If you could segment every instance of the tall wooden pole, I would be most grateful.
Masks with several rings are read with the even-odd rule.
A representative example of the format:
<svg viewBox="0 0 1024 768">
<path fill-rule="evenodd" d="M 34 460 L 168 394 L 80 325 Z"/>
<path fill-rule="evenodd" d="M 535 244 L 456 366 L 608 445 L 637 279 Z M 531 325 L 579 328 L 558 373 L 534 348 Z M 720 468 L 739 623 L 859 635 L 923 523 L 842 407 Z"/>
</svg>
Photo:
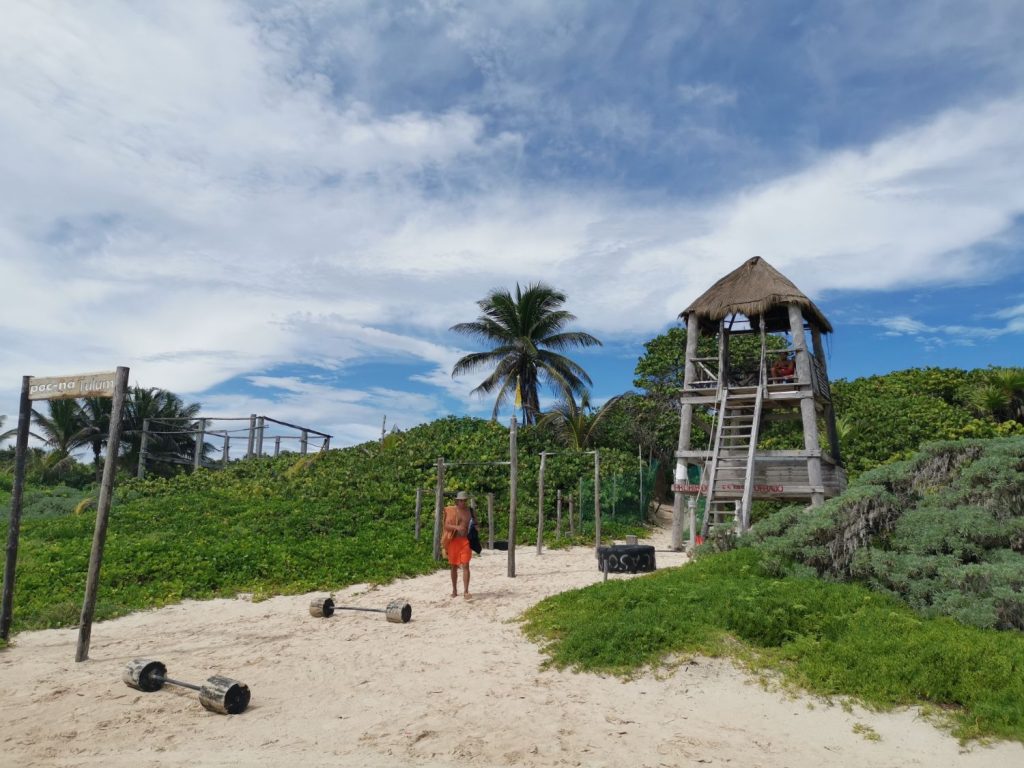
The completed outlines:
<svg viewBox="0 0 1024 768">
<path fill-rule="evenodd" d="M 684 383 L 684 393 L 691 388 L 696 376 L 696 366 L 695 362 L 700 334 L 699 317 L 692 311 L 687 318 L 687 332 L 685 354 Z M 673 512 L 670 547 L 673 551 L 681 551 L 683 547 L 682 537 L 684 497 L 683 492 L 675 491 L 673 497 Z M 690 450 L 693 413 L 693 405 L 685 401 L 685 396 L 681 405 L 680 420 L 680 431 L 676 449 L 681 452 Z M 677 456 L 674 478 L 675 483 L 688 483 L 688 465 L 686 459 Z"/>
<path fill-rule="evenodd" d="M 578 525 L 581 535 L 583 532 L 583 511 L 584 507 L 583 498 L 583 479 L 581 475 L 578 481 L 579 514 Z"/>
<path fill-rule="evenodd" d="M 258 419 L 258 423 L 256 431 L 256 457 L 263 457 L 264 445 L 265 421 L 265 416 L 260 416 Z"/>
<path fill-rule="evenodd" d="M 281 440 L 281 436 L 275 436 L 274 453 L 274 458 L 278 457 L 280 454 Z"/>
<path fill-rule="evenodd" d="M 509 523 L 507 561 L 507 576 L 513 579 L 516 575 L 515 551 L 516 543 L 516 528 L 518 493 L 518 460 L 517 437 L 517 426 L 516 417 L 513 412 L 510 427 L 510 490 Z"/>
<path fill-rule="evenodd" d="M 574 498 L 571 494 L 568 498 L 568 510 L 569 532 L 570 537 L 574 537 L 575 533 L 574 510 Z"/>
<path fill-rule="evenodd" d="M 556 493 L 556 528 L 555 532 L 556 538 L 561 538 L 562 513 L 562 492 L 559 488 Z"/>
<path fill-rule="evenodd" d="M 254 455 L 256 424 L 257 417 L 256 414 L 251 414 L 249 421 L 248 440 L 247 447 L 246 458 L 252 458 Z"/>
<path fill-rule="evenodd" d="M 13 614 L 13 599 L 20 528 L 25 471 L 27 458 L 31 411 L 31 403 L 29 397 L 31 376 L 24 376 L 21 392 L 15 454 L 15 464 L 9 520 L 3 581 L 2 601 L 0 601 L 0 638 L 8 640 Z"/>
<path fill-rule="evenodd" d="M 824 407 L 824 415 L 830 446 L 830 452 L 835 465 L 842 466 L 839 440 L 834 407 L 830 393 L 826 393 L 829 395 Z M 812 327 L 812 342 L 814 353 L 826 381 L 828 381 L 828 372 L 820 330 L 816 327 Z"/>
<path fill-rule="evenodd" d="M 494 493 L 490 491 L 487 495 L 488 521 L 488 549 L 493 550 L 494 546 L 494 541 L 495 535 L 494 530 Z"/>
<path fill-rule="evenodd" d="M 198 419 L 198 430 L 196 434 L 194 449 L 194 471 L 202 467 L 202 458 L 205 439 L 205 431 L 206 419 Z"/>
<path fill-rule="evenodd" d="M 85 594 L 81 616 L 75 660 L 81 662 L 87 659 L 91 636 L 91 629 L 99 583 L 99 575 L 102 561 L 109 515 L 115 479 L 122 427 L 122 411 L 128 384 L 129 368 L 118 366 L 116 374 L 107 445 L 100 491 Z"/>
<path fill-rule="evenodd" d="M 414 540 L 419 542 L 421 530 L 421 516 L 423 496 L 423 488 L 417 488 L 415 498 L 415 511 L 414 515 L 415 519 L 414 532 Z"/>
<path fill-rule="evenodd" d="M 804 436 L 804 444 L 807 454 L 808 484 L 811 488 L 811 506 L 819 506 L 824 503 L 824 494 L 816 411 L 813 394 L 813 386 L 811 365 L 807 350 L 803 316 L 800 306 L 796 304 L 788 304 L 791 333 L 795 352 L 796 372 L 796 381 L 801 389 L 800 410 Z"/>
<path fill-rule="evenodd" d="M 441 542 L 442 524 L 444 504 L 444 485 L 445 465 L 443 457 L 438 457 L 436 464 L 437 470 L 437 477 L 435 491 L 434 526 L 433 531 L 433 556 L 435 561 L 441 561 Z"/>
<path fill-rule="evenodd" d="M 300 454 L 304 456 L 308 451 L 308 431 L 302 429 L 300 439 Z"/>
<path fill-rule="evenodd" d="M 643 487 L 644 471 L 642 453 L 642 446 L 638 443 L 638 457 L 639 493 L 639 503 L 642 521 L 646 522 L 646 509 L 644 506 L 644 485 Z"/>
<path fill-rule="evenodd" d="M 547 453 L 542 451 L 539 471 L 538 476 L 538 512 L 537 535 L 537 554 L 541 556 L 543 548 L 544 518 L 544 481 Z"/>
<path fill-rule="evenodd" d="M 225 468 L 228 466 L 229 459 L 230 439 L 229 433 L 225 432 L 222 453 L 222 467 Z"/>
<path fill-rule="evenodd" d="M 142 432 L 140 439 L 139 457 L 137 469 L 137 478 L 144 478 L 146 470 L 146 462 L 148 443 L 149 419 L 143 419 Z"/>
<path fill-rule="evenodd" d="M 690 496 L 687 498 L 688 520 L 688 550 L 691 554 L 696 546 L 696 496 Z"/>
<path fill-rule="evenodd" d="M 601 516 L 600 493 L 600 468 L 599 451 L 595 448 L 594 455 L 594 503 L 595 525 L 595 548 L 601 545 Z"/>
</svg>

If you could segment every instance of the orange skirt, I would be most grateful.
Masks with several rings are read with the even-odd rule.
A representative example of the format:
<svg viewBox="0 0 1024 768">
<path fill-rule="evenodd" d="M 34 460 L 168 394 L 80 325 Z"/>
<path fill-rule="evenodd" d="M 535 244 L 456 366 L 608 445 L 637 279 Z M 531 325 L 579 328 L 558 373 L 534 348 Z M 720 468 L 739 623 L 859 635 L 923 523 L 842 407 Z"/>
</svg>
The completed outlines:
<svg viewBox="0 0 1024 768">
<path fill-rule="evenodd" d="M 464 565 L 470 562 L 472 555 L 468 537 L 464 536 L 457 536 L 447 543 L 446 548 L 446 556 L 452 566 Z"/>
</svg>

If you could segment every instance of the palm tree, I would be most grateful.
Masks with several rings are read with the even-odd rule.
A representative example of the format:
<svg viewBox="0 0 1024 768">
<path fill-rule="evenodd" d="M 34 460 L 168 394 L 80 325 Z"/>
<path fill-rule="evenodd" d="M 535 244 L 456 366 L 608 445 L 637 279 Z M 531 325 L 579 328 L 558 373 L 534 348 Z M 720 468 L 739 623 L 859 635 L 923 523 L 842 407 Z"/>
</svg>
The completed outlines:
<svg viewBox="0 0 1024 768">
<path fill-rule="evenodd" d="M 0 443 L 5 441 L 17 433 L 17 429 L 11 429 L 4 432 L 0 433 Z M 2 428 L 6 420 L 6 415 L 0 415 L 0 428 Z"/>
<path fill-rule="evenodd" d="M 502 405 L 520 392 L 524 424 L 534 424 L 540 411 L 538 389 L 541 382 L 567 398 L 583 395 L 591 383 L 590 377 L 580 365 L 560 353 L 572 347 L 600 346 L 601 342 L 591 334 L 563 330 L 576 317 L 562 308 L 567 295 L 543 283 L 532 283 L 523 290 L 517 283 L 514 295 L 506 289 L 495 289 L 477 303 L 482 313 L 475 321 L 452 326 L 450 330 L 472 337 L 491 346 L 488 351 L 467 354 L 455 363 L 452 377 L 487 368 L 493 370 L 472 392 L 497 395 L 491 418 L 496 418 Z"/>
<path fill-rule="evenodd" d="M 545 426 L 551 428 L 561 443 L 574 451 L 584 451 L 594 444 L 602 420 L 619 403 L 623 396 L 619 395 L 611 398 L 599 409 L 595 410 L 591 407 L 588 393 L 583 393 L 578 407 L 571 395 L 565 397 L 550 411 L 544 414 L 538 421 L 538 426 Z"/>
<path fill-rule="evenodd" d="M 90 442 L 91 431 L 78 403 L 74 399 L 47 400 L 49 415 L 45 415 L 33 409 L 32 418 L 38 431 L 34 436 L 44 441 L 50 449 L 39 467 L 44 476 L 59 475 L 75 462 L 72 451 Z"/>
<path fill-rule="evenodd" d="M 181 434 L 150 434 L 146 453 L 159 464 L 163 458 L 168 465 L 167 459 L 181 461 L 192 457 L 195 449 L 194 440 L 190 432 L 191 423 L 201 410 L 201 403 L 187 404 L 175 393 L 163 389 L 134 387 L 128 394 L 125 403 L 124 427 L 125 441 L 128 445 L 125 461 L 129 467 L 137 465 L 143 425 L 147 418 L 151 423 L 150 428 L 152 432 L 177 432 Z"/>
<path fill-rule="evenodd" d="M 39 433 L 34 436 L 44 441 L 53 450 L 64 456 L 89 442 L 91 432 L 78 403 L 72 399 L 47 400 L 49 415 L 45 415 L 34 409 L 31 416 Z"/>
<path fill-rule="evenodd" d="M 1024 421 L 1024 368 L 1003 368 L 1001 369 L 992 369 L 988 372 L 985 383 L 971 393 L 970 402 L 978 413 L 990 416 L 999 422 L 1009 420 Z"/>
<path fill-rule="evenodd" d="M 88 442 L 92 449 L 95 472 L 95 479 L 98 484 L 102 481 L 102 466 L 100 458 L 103 446 L 107 443 L 110 425 L 110 418 L 112 410 L 112 399 L 104 397 L 84 398 L 81 408 L 89 430 L 89 437 Z"/>
</svg>

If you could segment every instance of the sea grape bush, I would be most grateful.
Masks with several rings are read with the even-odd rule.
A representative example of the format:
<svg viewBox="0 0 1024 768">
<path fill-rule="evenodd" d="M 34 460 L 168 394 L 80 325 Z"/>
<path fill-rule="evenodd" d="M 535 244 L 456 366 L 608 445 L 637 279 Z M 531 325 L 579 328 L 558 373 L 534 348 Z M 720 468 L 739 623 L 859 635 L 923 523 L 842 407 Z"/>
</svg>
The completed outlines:
<svg viewBox="0 0 1024 768">
<path fill-rule="evenodd" d="M 818 575 L 833 580 L 853 580 L 899 597 L 923 615 L 946 615 L 973 626 L 1024 630 L 1024 437 L 989 440 L 965 440 L 931 443 L 910 459 L 879 467 L 862 475 L 845 494 L 807 512 L 790 507 L 757 524 L 746 543 L 763 553 L 765 569 L 778 576 L 796 565 L 812 568 Z"/>
</svg>

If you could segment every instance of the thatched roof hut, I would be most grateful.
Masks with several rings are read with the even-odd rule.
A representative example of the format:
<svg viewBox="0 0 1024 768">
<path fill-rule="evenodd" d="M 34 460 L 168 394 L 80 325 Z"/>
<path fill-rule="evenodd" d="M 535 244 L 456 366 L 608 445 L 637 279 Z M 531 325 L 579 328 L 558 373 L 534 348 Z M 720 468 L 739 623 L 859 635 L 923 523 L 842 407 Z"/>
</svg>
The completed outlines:
<svg viewBox="0 0 1024 768">
<path fill-rule="evenodd" d="M 738 313 L 749 318 L 752 327 L 757 327 L 763 314 L 768 331 L 788 331 L 790 327 L 787 306 L 794 303 L 799 306 L 807 323 L 823 333 L 832 333 L 832 326 L 817 306 L 786 277 L 760 257 L 753 257 L 738 268 L 719 280 L 680 314 L 685 321 L 691 313 L 696 314 L 704 330 L 714 330 L 721 319 Z"/>
</svg>

